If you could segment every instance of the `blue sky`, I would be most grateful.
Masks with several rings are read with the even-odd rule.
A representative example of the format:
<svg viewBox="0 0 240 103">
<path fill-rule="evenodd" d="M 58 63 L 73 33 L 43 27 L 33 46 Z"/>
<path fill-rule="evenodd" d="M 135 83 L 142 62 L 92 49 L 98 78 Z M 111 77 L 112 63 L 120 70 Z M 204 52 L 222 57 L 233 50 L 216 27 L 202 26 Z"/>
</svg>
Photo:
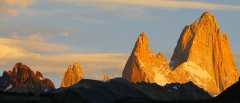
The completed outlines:
<svg viewBox="0 0 240 103">
<path fill-rule="evenodd" d="M 0 55 L 0 70 L 10 69 L 14 66 L 16 62 L 21 62 L 27 65 L 35 71 L 39 70 L 47 77 L 52 79 L 57 87 L 59 87 L 65 71 L 67 70 L 67 67 L 78 61 L 82 68 L 86 78 L 98 79 L 101 80 L 104 75 L 108 75 L 112 78 L 120 76 L 127 59 L 133 48 L 135 42 L 140 33 L 144 31 L 148 36 L 150 48 L 154 50 L 155 53 L 162 52 L 168 60 L 171 56 L 184 26 L 189 25 L 199 18 L 203 12 L 208 11 L 212 13 L 217 20 L 222 33 L 228 33 L 232 51 L 239 68 L 240 64 L 240 49 L 238 45 L 240 44 L 239 35 L 240 31 L 239 27 L 240 9 L 240 2 L 235 0 L 228 1 L 224 0 L 215 1 L 211 0 L 192 1 L 188 0 L 130 0 L 59 0 L 0 0 L 0 46 L 3 50 Z"/>
</svg>

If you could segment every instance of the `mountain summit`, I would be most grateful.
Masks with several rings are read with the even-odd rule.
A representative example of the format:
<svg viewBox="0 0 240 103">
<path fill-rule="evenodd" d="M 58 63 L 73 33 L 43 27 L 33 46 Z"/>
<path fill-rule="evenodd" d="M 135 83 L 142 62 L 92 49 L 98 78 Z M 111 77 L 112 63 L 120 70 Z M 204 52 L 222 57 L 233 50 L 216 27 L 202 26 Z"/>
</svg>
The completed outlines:
<svg viewBox="0 0 240 103">
<path fill-rule="evenodd" d="M 167 60 L 163 57 L 160 52 L 156 57 L 152 50 L 149 50 L 147 36 L 144 32 L 141 34 L 136 42 L 134 49 L 125 66 L 124 70 L 122 74 L 122 78 L 134 83 L 143 81 L 150 83 L 156 83 L 162 86 L 168 83 L 186 83 L 192 81 L 196 85 L 208 92 L 212 95 L 217 95 L 224 90 L 233 84 L 238 81 L 238 70 L 235 63 L 231 52 L 227 34 L 221 34 L 220 29 L 215 18 L 212 14 L 208 12 L 204 12 L 201 17 L 189 26 L 186 26 L 183 30 L 174 51 L 171 61 L 168 66 Z"/>
<path fill-rule="evenodd" d="M 61 87 L 68 87 L 72 85 L 73 85 L 78 82 L 84 78 L 84 75 L 81 68 L 77 62 L 75 63 L 74 64 L 72 68 L 71 65 L 70 65 L 65 73 L 64 77 L 62 81 Z"/>
<path fill-rule="evenodd" d="M 10 70 L 8 71 L 4 71 L 2 77 L 0 77 L 0 88 L 5 91 L 12 92 L 26 93 L 29 92 L 39 93 L 48 92 L 54 89 L 55 89 L 55 87 L 52 81 L 48 79 L 43 77 L 43 75 L 39 72 L 37 70 L 36 74 L 27 66 L 21 63 L 17 63 L 14 67 L 12 71 Z"/>
<path fill-rule="evenodd" d="M 205 75 L 205 76 L 209 75 L 213 80 L 214 81 L 210 83 L 212 84 L 207 84 L 207 86 L 213 86 L 208 88 L 210 89 L 208 90 L 216 90 L 211 92 L 221 92 L 233 84 L 238 81 L 238 71 L 231 52 L 227 34 L 222 34 L 218 25 L 217 21 L 213 15 L 208 12 L 204 12 L 206 13 L 203 13 L 200 19 L 195 21 L 194 23 L 189 26 L 186 26 L 182 32 L 177 45 L 172 56 L 170 64 L 171 68 L 176 68 L 181 65 L 185 63 L 191 63 L 201 68 L 203 72 L 204 71 L 207 71 L 207 75 Z M 188 69 L 192 69 L 194 68 L 190 68 Z"/>
<path fill-rule="evenodd" d="M 122 74 L 122 78 L 134 83 L 139 82 L 143 82 L 141 81 L 152 83 L 156 82 L 157 83 L 162 86 L 169 82 L 168 81 L 166 77 L 166 76 L 170 71 L 170 69 L 166 59 L 165 59 L 161 53 L 158 53 L 157 57 L 151 49 L 149 49 L 149 48 L 147 35 L 143 32 L 142 32 L 138 38 L 138 39 L 135 44 L 135 46 L 125 66 L 124 70 Z"/>
</svg>

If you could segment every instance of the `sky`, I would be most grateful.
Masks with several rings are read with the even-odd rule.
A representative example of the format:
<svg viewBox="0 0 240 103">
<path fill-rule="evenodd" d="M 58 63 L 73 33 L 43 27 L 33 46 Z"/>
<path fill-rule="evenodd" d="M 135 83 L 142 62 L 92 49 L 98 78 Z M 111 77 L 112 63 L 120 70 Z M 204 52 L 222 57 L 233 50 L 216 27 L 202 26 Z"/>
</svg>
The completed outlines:
<svg viewBox="0 0 240 103">
<path fill-rule="evenodd" d="M 104 75 L 108 75 L 110 78 L 121 77 L 122 71 L 138 37 L 144 31 L 148 36 L 150 48 L 156 53 L 162 52 L 169 61 L 179 38 L 184 27 L 191 24 L 201 16 L 203 12 L 208 11 L 214 15 L 217 20 L 222 33 L 227 33 L 229 37 L 232 53 L 239 69 L 240 67 L 240 47 L 239 49 L 240 40 L 239 36 L 240 32 L 239 26 L 240 22 L 240 2 L 236 0 L 179 0 L 0 0 L 0 75 L 5 70 L 11 70 L 17 62 L 21 62 L 27 65 L 34 71 L 40 71 L 46 78 L 50 78 L 54 83 L 57 88 L 61 85 L 61 81 L 68 66 L 78 62 L 81 67 L 86 79 L 93 79 L 102 80 Z"/>
</svg>

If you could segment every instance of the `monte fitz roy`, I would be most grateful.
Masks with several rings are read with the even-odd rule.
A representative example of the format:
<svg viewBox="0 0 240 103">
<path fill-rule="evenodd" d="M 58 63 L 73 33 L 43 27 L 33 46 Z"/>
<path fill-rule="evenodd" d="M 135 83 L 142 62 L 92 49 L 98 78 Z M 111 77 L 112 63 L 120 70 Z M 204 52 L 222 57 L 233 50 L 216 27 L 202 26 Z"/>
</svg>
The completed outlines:
<svg viewBox="0 0 240 103">
<path fill-rule="evenodd" d="M 224 96 L 223 92 L 226 90 L 225 94 L 234 86 L 239 84 L 239 73 L 230 48 L 230 45 L 227 34 L 222 34 L 218 25 L 216 18 L 210 12 L 204 12 L 199 19 L 194 22 L 190 25 L 185 26 L 179 38 L 170 61 L 168 62 L 162 53 L 155 54 L 149 47 L 147 34 L 144 32 L 141 33 L 136 42 L 131 54 L 126 63 L 122 73 L 122 77 L 115 78 L 111 79 L 107 76 L 102 77 L 103 81 L 92 80 L 84 78 L 84 74 L 81 67 L 77 62 L 67 68 L 60 88 L 55 88 L 54 84 L 49 78 L 45 78 L 38 70 L 35 74 L 27 65 L 21 63 L 17 63 L 12 70 L 6 70 L 0 78 L 0 84 L 1 92 L 7 95 L 13 95 L 10 93 L 35 93 L 49 95 L 55 95 L 53 96 L 42 96 L 42 101 L 65 102 L 69 102 L 78 101 L 94 103 L 103 102 L 101 103 L 110 102 L 121 102 L 125 101 L 130 102 L 129 98 L 134 98 L 133 101 L 150 100 L 162 100 L 166 101 L 171 100 L 171 101 L 178 100 L 208 100 L 217 101 L 219 98 Z M 69 100 L 70 96 L 75 97 L 74 99 Z M 239 96 L 233 99 L 239 100 Z"/>
<path fill-rule="evenodd" d="M 169 64 L 160 52 L 156 57 L 153 51 L 149 49 L 147 37 L 145 33 L 142 33 L 139 37 L 136 43 L 132 53 L 128 60 L 123 72 L 123 78 L 129 81 L 134 82 L 139 82 L 143 81 L 145 82 L 156 83 L 163 86 L 168 83 L 178 82 L 179 83 L 185 83 L 191 81 L 196 85 L 208 92 L 212 95 L 217 95 L 233 84 L 238 81 L 238 70 L 233 58 L 228 40 L 227 34 L 222 35 L 219 28 L 216 20 L 213 15 L 208 12 L 204 12 L 200 18 L 190 25 L 185 27 L 182 32 L 179 39 L 174 51 L 173 55 Z"/>
</svg>

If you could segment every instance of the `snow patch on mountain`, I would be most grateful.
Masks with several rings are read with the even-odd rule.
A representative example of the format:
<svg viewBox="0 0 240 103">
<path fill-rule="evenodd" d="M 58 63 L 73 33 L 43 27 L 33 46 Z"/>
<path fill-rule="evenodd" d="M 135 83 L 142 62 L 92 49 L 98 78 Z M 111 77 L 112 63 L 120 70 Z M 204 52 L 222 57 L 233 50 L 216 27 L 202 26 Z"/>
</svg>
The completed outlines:
<svg viewBox="0 0 240 103">
<path fill-rule="evenodd" d="M 203 69 L 197 65 L 193 62 L 192 61 L 188 61 L 182 64 L 185 64 L 183 65 L 183 69 L 184 69 L 190 72 L 193 77 L 194 75 L 201 78 L 211 78 L 211 77 L 206 70 Z"/>
<path fill-rule="evenodd" d="M 39 80 L 44 80 L 46 78 L 40 77 L 39 76 Z"/>
<path fill-rule="evenodd" d="M 168 84 L 168 80 L 167 80 L 165 75 L 158 73 L 156 73 L 155 76 L 154 80 L 158 85 L 165 86 L 166 84 L 167 82 Z"/>
<path fill-rule="evenodd" d="M 176 86 L 171 87 L 176 90 L 179 88 Z"/>
<path fill-rule="evenodd" d="M 10 85 L 3 91 L 6 91 L 12 88 L 12 85 Z"/>
</svg>

